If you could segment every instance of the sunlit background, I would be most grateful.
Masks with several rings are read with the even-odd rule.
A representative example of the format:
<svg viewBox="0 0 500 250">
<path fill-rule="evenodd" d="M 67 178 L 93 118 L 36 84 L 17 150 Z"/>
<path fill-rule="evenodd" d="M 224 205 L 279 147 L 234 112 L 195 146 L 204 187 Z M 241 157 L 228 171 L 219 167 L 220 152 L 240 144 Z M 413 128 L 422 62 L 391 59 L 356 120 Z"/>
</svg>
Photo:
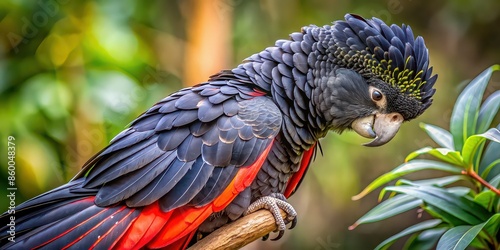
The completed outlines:
<svg viewBox="0 0 500 250">
<path fill-rule="evenodd" d="M 150 1 L 128 0 L 121 1 L 21 0 L 1 0 L 0 8 L 0 200 L 7 200 L 7 135 L 16 137 L 16 204 L 69 181 L 85 161 L 102 148 L 132 120 L 160 99 L 180 88 L 201 82 L 221 69 L 234 67 L 244 59 L 309 24 L 324 25 L 343 18 L 346 13 L 356 13 L 366 17 L 377 17 L 387 22 L 411 25 L 415 34 L 425 38 L 435 72 L 439 74 L 434 104 L 424 115 L 404 125 L 394 140 L 381 148 L 366 148 L 359 145 L 365 141 L 354 133 L 332 134 L 322 141 L 324 156 L 318 156 L 300 189 L 290 200 L 298 212 L 298 227 L 285 233 L 283 240 L 275 242 L 254 242 L 246 249 L 369 249 L 419 219 L 417 211 L 408 212 L 391 220 L 359 227 L 351 232 L 346 228 L 377 203 L 377 195 L 373 194 L 359 201 L 352 201 L 351 197 L 379 175 L 399 165 L 410 151 L 432 144 L 418 124 L 424 122 L 447 128 L 453 102 L 464 85 L 463 81 L 471 78 L 492 64 L 500 63 L 500 0 L 429 1 L 401 0 L 372 1 L 268 0 L 254 1 L 232 0 Z M 500 88 L 499 77 L 495 75 L 487 93 Z M 7 210 L 7 203 L 2 201 L 1 211 Z"/>
</svg>

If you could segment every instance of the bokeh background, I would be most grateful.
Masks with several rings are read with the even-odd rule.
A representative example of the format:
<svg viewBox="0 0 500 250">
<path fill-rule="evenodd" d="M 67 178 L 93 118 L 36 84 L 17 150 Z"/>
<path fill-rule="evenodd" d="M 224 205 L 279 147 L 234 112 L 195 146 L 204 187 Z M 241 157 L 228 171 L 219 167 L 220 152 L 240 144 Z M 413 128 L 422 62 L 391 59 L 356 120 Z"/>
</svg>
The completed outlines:
<svg viewBox="0 0 500 250">
<path fill-rule="evenodd" d="M 16 137 L 16 203 L 21 202 L 69 181 L 85 161 L 102 148 L 133 119 L 160 99 L 178 89 L 201 82 L 221 69 L 234 67 L 244 59 L 309 24 L 324 25 L 343 18 L 346 13 L 356 13 L 366 17 L 377 17 L 389 23 L 410 24 L 415 34 L 423 36 L 429 49 L 434 72 L 439 74 L 434 104 L 426 113 L 414 121 L 405 124 L 392 142 L 380 148 L 367 148 L 360 146 L 365 140 L 353 133 L 331 134 L 322 141 L 324 156 L 319 155 L 298 192 L 290 199 L 299 214 L 299 225 L 277 242 L 254 242 L 245 249 L 371 249 L 387 237 L 420 220 L 416 210 L 383 222 L 361 226 L 350 232 L 347 228 L 378 202 L 375 193 L 359 201 L 352 201 L 351 197 L 379 175 L 399 165 L 409 152 L 432 143 L 419 128 L 419 121 L 447 128 L 454 101 L 466 82 L 486 68 L 500 61 L 500 0 L 423 1 L 406 0 L 342 1 L 271 0 L 251 1 L 235 0 L 143 1 L 135 0 L 113 1 L 41 0 L 2 0 L 0 4 L 0 187 L 1 212 L 7 210 L 7 135 Z M 495 76 L 486 93 L 500 88 L 499 77 Z M 402 244 L 395 244 L 394 249 L 400 248 Z"/>
</svg>

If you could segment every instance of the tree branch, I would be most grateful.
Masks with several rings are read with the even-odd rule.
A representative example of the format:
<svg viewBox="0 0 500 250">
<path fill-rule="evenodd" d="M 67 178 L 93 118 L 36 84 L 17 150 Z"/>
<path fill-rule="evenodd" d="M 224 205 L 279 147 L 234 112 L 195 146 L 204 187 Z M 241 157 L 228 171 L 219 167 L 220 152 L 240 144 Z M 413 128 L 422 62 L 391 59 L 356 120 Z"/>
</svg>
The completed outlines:
<svg viewBox="0 0 500 250">
<path fill-rule="evenodd" d="M 238 249 L 256 240 L 277 229 L 274 217 L 272 215 L 268 210 L 259 210 L 261 211 L 254 212 L 218 229 L 199 241 L 187 250 L 201 250 L 224 249 Z M 281 211 L 282 218 L 286 218 L 286 212 Z"/>
<path fill-rule="evenodd" d="M 463 171 L 464 174 L 468 175 L 479 182 L 480 183 L 484 186 L 488 188 L 495 193 L 500 196 L 500 191 L 478 175 L 471 167 L 468 171 Z"/>
</svg>

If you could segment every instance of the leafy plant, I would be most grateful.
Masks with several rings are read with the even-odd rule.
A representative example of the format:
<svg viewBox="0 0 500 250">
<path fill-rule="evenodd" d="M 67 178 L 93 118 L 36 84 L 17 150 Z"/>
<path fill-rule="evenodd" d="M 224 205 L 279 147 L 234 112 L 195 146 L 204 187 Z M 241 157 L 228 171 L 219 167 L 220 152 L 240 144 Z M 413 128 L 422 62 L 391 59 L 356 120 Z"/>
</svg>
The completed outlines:
<svg viewBox="0 0 500 250">
<path fill-rule="evenodd" d="M 441 147 L 436 148 L 424 147 L 409 154 L 404 163 L 393 170 L 377 178 L 360 193 L 352 199 L 357 200 L 381 186 L 397 179 L 394 185 L 385 186 L 380 192 L 379 201 L 387 194 L 388 198 L 369 211 L 349 228 L 352 229 L 361 224 L 376 222 L 419 207 L 434 218 L 411 226 L 385 240 L 376 247 L 376 249 L 386 249 L 399 239 L 405 236 L 411 235 L 405 245 L 405 249 L 464 249 L 469 246 L 481 249 L 500 249 L 500 238 L 498 234 L 500 226 L 500 163 L 500 124 L 495 128 L 489 128 L 498 113 L 500 105 L 500 90 L 493 93 L 481 104 L 482 97 L 493 72 L 500 69 L 500 65 L 494 65 L 483 72 L 470 82 L 457 99 L 451 118 L 449 131 L 433 125 L 421 124 L 421 128 Z M 439 170 L 448 174 L 444 177 L 414 181 L 400 178 L 405 175 L 424 170 Z M 437 160 L 415 159 L 422 155 L 432 155 Z"/>
</svg>

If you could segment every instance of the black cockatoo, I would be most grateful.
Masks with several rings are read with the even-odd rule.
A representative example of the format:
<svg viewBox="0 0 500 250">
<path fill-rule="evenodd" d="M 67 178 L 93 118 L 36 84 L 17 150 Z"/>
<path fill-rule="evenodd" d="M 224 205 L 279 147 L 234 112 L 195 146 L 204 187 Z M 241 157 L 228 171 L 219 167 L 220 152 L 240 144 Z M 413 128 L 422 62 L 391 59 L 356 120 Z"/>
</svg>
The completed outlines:
<svg viewBox="0 0 500 250">
<path fill-rule="evenodd" d="M 437 75 L 432 75 L 427 49 L 421 37 L 415 38 L 409 26 L 388 25 L 376 18 L 369 20 L 348 13 L 344 19 L 322 27 L 306 26 L 300 32 L 292 33 L 289 40 L 278 40 L 275 45 L 249 57 L 234 69 L 224 70 L 198 85 L 180 90 L 166 97 L 141 115 L 111 141 L 110 145 L 95 155 L 69 183 L 25 202 L 15 209 L 15 242 L 10 241 L 7 227 L 11 214 L 5 212 L 1 217 L 1 248 L 36 249 L 67 249 L 107 248 L 126 249 L 153 248 L 186 248 L 195 235 L 204 235 L 257 209 L 266 208 L 273 212 L 281 235 L 288 223 L 295 224 L 296 213 L 286 199 L 295 191 L 307 171 L 320 139 L 332 130 L 338 132 L 353 130 L 362 136 L 374 139 L 365 146 L 381 146 L 393 138 L 403 122 L 416 118 L 431 105 Z M 289 216 L 285 219 L 280 216 L 278 207 L 284 209 Z"/>
</svg>

